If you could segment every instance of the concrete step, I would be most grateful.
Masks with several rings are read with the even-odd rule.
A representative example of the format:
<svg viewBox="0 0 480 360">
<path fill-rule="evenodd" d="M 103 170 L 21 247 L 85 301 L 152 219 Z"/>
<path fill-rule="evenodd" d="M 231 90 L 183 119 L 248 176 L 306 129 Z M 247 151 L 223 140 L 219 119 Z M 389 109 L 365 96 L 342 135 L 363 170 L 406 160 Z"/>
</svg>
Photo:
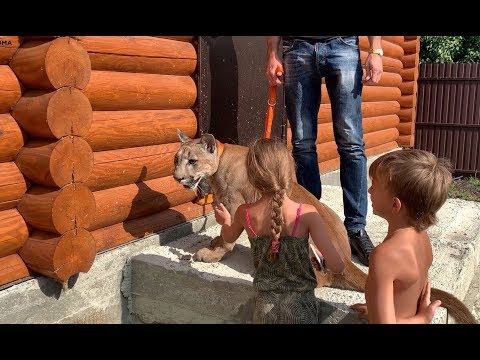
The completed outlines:
<svg viewBox="0 0 480 360">
<path fill-rule="evenodd" d="M 189 257 L 197 250 L 205 246 L 220 233 L 220 227 L 215 225 L 200 233 L 187 236 L 157 248 L 153 248 L 132 258 L 130 265 L 131 279 L 131 290 L 129 306 L 133 322 L 148 323 L 251 323 L 253 307 L 253 266 L 248 239 L 244 233 L 237 242 L 234 251 L 226 258 L 218 263 L 209 264 L 192 261 Z M 453 199 L 449 199 L 438 215 L 440 222 L 429 230 L 434 251 L 434 260 L 430 273 L 432 286 L 448 291 L 463 300 L 467 293 L 480 257 L 480 203 Z M 329 288 L 316 289 L 316 296 L 323 300 L 323 323 L 358 323 L 359 321 L 347 305 L 365 301 L 363 293 Z M 386 234 L 387 222 L 372 214 L 370 205 L 367 217 L 367 229 L 375 245 L 380 243 Z M 341 188 L 334 186 L 324 186 L 322 200 L 343 218 L 342 195 Z M 437 313 L 433 323 L 446 323 L 446 311 L 442 308 Z M 368 269 L 357 262 L 366 273 Z"/>
</svg>

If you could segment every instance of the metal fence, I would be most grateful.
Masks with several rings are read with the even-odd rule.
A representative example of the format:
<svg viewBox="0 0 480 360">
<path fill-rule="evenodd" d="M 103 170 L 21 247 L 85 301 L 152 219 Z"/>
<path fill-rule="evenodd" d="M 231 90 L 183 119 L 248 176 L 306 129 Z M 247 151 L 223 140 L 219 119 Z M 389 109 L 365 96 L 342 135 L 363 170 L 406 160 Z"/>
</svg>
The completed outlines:
<svg viewBox="0 0 480 360">
<path fill-rule="evenodd" d="M 439 157 L 448 158 L 452 163 L 455 174 L 480 174 L 480 64 L 420 64 L 418 83 L 418 92 L 415 128 L 415 148 L 431 151 Z"/>
</svg>

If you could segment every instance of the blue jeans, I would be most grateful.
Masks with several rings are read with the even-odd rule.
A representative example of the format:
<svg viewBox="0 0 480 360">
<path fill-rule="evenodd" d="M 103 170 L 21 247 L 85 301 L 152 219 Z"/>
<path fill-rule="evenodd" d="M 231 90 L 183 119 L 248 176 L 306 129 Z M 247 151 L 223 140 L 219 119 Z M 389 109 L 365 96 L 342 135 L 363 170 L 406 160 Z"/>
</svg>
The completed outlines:
<svg viewBox="0 0 480 360">
<path fill-rule="evenodd" d="M 312 43 L 299 40 L 284 43 L 284 58 L 285 80 L 284 84 L 286 113 L 290 122 L 292 133 L 293 156 L 295 160 L 297 181 L 319 199 L 321 198 L 321 184 L 315 143 L 317 138 L 317 119 L 321 98 L 321 78 L 324 77 L 331 104 L 334 135 L 340 159 L 340 176 L 343 195 L 345 226 L 349 232 L 365 228 L 366 223 L 367 203 L 367 178 L 365 148 L 363 138 L 361 103 L 362 87 L 362 70 L 357 36 L 338 37 L 328 41 Z"/>
</svg>

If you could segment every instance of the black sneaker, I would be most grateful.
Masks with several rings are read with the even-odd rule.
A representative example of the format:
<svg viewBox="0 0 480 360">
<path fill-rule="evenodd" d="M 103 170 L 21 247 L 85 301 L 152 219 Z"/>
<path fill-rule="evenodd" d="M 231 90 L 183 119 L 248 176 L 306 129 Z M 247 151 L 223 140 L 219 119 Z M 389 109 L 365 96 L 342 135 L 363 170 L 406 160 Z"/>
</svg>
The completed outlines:
<svg viewBox="0 0 480 360">
<path fill-rule="evenodd" d="M 355 232 L 349 232 L 348 234 L 352 255 L 356 256 L 362 264 L 368 267 L 369 265 L 369 256 L 371 252 L 374 248 L 374 246 L 366 231 L 362 229 Z"/>
</svg>

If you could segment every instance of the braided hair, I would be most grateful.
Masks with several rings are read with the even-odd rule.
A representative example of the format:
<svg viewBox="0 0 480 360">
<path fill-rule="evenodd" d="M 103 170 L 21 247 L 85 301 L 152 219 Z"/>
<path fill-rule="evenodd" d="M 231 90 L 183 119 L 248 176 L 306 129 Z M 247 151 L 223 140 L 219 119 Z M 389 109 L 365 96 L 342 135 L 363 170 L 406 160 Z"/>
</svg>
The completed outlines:
<svg viewBox="0 0 480 360">
<path fill-rule="evenodd" d="M 282 212 L 282 206 L 285 195 L 290 195 L 292 187 L 292 182 L 294 167 L 292 158 L 285 144 L 279 140 L 273 139 L 258 139 L 249 148 L 247 156 L 247 172 L 249 181 L 262 195 L 271 197 L 271 219 L 270 224 L 272 241 L 268 253 L 268 258 L 272 261 L 277 258 L 280 246 L 279 238 L 285 221 Z"/>
</svg>

